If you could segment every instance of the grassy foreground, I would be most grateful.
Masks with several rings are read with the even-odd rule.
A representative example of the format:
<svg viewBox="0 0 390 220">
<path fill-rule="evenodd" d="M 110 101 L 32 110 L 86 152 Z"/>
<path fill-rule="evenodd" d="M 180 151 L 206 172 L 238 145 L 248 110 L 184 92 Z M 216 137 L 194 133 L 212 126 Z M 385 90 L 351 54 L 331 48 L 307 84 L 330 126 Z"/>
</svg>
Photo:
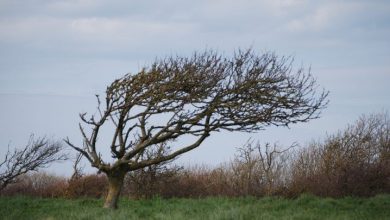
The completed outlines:
<svg viewBox="0 0 390 220">
<path fill-rule="evenodd" d="M 75 200 L 57 199 L 43 199 L 23 197 L 11 197 L 13 198 L 0 197 L 0 219 L 187 219 L 290 219 L 390 219 L 390 195 L 381 195 L 370 198 L 346 198 L 340 199 L 320 198 L 308 195 L 304 195 L 296 199 L 292 200 L 272 197 L 259 199 L 253 198 L 217 198 L 195 199 L 162 199 L 158 198 L 149 200 L 137 200 L 121 199 L 119 210 L 114 211 L 101 208 L 103 201 L 94 199 L 79 199 Z"/>
</svg>

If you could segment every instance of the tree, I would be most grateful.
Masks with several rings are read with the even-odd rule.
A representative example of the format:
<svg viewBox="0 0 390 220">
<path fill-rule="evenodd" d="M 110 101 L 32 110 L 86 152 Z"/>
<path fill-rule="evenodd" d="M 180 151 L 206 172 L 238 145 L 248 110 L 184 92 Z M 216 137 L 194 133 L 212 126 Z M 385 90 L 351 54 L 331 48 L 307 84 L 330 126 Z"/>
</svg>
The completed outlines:
<svg viewBox="0 0 390 220">
<path fill-rule="evenodd" d="M 86 147 L 80 148 L 66 139 L 66 143 L 85 156 L 91 165 L 107 175 L 109 183 L 108 193 L 104 204 L 104 208 L 116 208 L 125 173 L 170 160 L 197 147 L 212 133 L 224 130 L 250 132 L 261 130 L 270 125 L 287 126 L 292 123 L 305 122 L 318 117 L 320 112 L 327 104 L 327 91 L 317 91 L 317 83 L 310 73 L 302 68 L 293 71 L 291 58 L 280 58 L 272 53 L 258 55 L 249 49 L 244 51 L 240 50 L 231 57 L 225 57 L 214 51 L 206 51 L 202 53 L 195 53 L 189 57 L 169 57 L 156 61 L 136 74 L 128 74 L 116 80 L 107 88 L 103 105 L 98 95 L 98 114 L 87 117 L 86 113 L 79 114 L 82 122 L 79 127 Z M 110 163 L 104 161 L 98 150 L 97 141 L 102 126 L 111 123 L 116 127 L 109 147 L 114 161 Z M 192 136 L 192 141 L 187 145 L 172 147 L 173 151 L 164 151 L 165 147 L 182 138 Z M 158 152 L 153 158 L 143 156 L 152 147 Z M 91 131 L 87 133 L 85 127 L 89 127 Z"/>
<path fill-rule="evenodd" d="M 83 154 L 82 154 L 79 152 L 78 152 L 74 160 L 73 165 L 73 173 L 70 179 L 70 181 L 76 180 L 81 178 L 82 177 L 84 173 L 83 172 L 83 167 L 80 165 L 81 161 L 82 157 L 83 159 Z"/>
<path fill-rule="evenodd" d="M 44 168 L 45 167 L 52 162 L 65 160 L 67 159 L 67 155 L 61 152 L 63 148 L 62 144 L 59 142 L 53 142 L 44 137 L 35 139 L 33 135 L 31 135 L 28 144 L 24 148 L 19 150 L 15 149 L 11 152 L 9 149 L 7 152 L 4 161 L 0 163 L 0 192 L 9 184 L 16 182 L 17 178 L 21 175 L 31 171 L 36 171 L 40 168 Z"/>
<path fill-rule="evenodd" d="M 242 147 L 238 148 L 238 152 L 232 164 L 232 169 L 239 178 L 237 182 L 242 186 L 239 186 L 245 194 L 259 195 L 259 190 L 262 195 L 265 195 L 269 196 L 282 188 L 286 181 L 284 178 L 286 178 L 287 168 L 288 167 L 287 162 L 290 152 L 287 152 L 292 148 L 296 147 L 296 143 L 284 149 L 275 143 L 272 145 L 266 142 L 264 147 L 258 142 L 255 143 L 253 140 L 249 139 Z"/>
</svg>

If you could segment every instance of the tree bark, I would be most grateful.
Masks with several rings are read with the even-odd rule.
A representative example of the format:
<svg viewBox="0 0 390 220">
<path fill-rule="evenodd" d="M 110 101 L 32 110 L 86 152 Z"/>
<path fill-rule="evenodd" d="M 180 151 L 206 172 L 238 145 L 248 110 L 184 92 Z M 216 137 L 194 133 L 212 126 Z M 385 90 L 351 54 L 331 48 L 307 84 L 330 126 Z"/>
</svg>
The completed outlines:
<svg viewBox="0 0 390 220">
<path fill-rule="evenodd" d="M 126 172 L 115 172 L 114 170 L 114 172 L 107 174 L 108 180 L 108 192 L 105 200 L 104 207 L 104 208 L 111 209 L 117 209 L 118 207 L 118 202 L 121 191 L 123 185 L 124 179 Z"/>
</svg>

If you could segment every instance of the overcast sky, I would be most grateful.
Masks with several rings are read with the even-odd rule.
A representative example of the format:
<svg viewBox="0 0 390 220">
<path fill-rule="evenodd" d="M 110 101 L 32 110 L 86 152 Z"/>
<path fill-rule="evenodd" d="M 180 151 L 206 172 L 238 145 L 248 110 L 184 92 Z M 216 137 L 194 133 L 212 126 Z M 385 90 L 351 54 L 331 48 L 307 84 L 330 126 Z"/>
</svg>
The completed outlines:
<svg viewBox="0 0 390 220">
<path fill-rule="evenodd" d="M 78 112 L 95 112 L 95 93 L 102 93 L 110 82 L 126 73 L 135 73 L 142 67 L 149 64 L 156 58 L 173 54 L 188 55 L 194 51 L 209 48 L 216 49 L 228 55 L 238 48 L 253 47 L 257 52 L 273 51 L 277 54 L 294 56 L 296 66 L 310 67 L 319 84 L 330 91 L 330 103 L 320 119 L 286 129 L 282 128 L 272 128 L 256 134 L 222 133 L 212 136 L 198 149 L 180 158 L 179 162 L 185 164 L 203 164 L 215 165 L 228 160 L 234 155 L 235 149 L 251 137 L 262 142 L 278 142 L 284 146 L 296 141 L 303 145 L 313 139 L 317 140 L 342 128 L 356 120 L 360 115 L 390 110 L 390 4 L 389 0 L 346 0 L 342 1 L 324 0 L 284 0 L 242 1 L 202 0 L 194 1 L 172 0 L 157 1 L 49 0 L 0 0 L 0 154 L 2 158 L 8 147 L 25 146 L 30 134 L 61 139 L 67 136 L 76 143 L 82 141 L 78 129 Z M 53 166 L 50 170 L 62 174 L 71 174 L 71 166 L 67 164 Z"/>
</svg>

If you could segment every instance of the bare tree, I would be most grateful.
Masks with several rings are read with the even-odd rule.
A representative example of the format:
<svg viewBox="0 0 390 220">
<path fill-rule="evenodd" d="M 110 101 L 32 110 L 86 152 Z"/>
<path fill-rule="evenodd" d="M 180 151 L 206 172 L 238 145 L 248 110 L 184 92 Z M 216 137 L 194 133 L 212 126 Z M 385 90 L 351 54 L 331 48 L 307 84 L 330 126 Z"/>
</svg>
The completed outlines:
<svg viewBox="0 0 390 220">
<path fill-rule="evenodd" d="M 288 151 L 296 146 L 295 143 L 285 149 L 276 144 L 265 143 L 263 147 L 259 142 L 255 142 L 250 138 L 243 146 L 238 148 L 234 159 L 231 164 L 231 169 L 233 170 L 235 179 L 234 183 L 236 190 L 241 192 L 241 194 L 248 195 L 271 195 L 278 189 L 280 189 L 285 182 L 286 174 L 288 167 Z"/>
<path fill-rule="evenodd" d="M 40 168 L 44 168 L 52 162 L 66 160 L 67 158 L 66 154 L 62 153 L 61 152 L 63 148 L 62 144 L 59 142 L 53 142 L 44 137 L 35 139 L 33 135 L 31 135 L 28 144 L 22 149 L 15 149 L 12 151 L 8 150 L 5 156 L 4 161 L 0 163 L 0 191 L 4 189 L 7 185 L 16 181 L 17 177 L 28 172 L 32 171 L 36 171 Z"/>
<path fill-rule="evenodd" d="M 318 117 L 320 112 L 327 104 L 327 91 L 318 91 L 316 82 L 310 73 L 301 68 L 293 71 L 291 58 L 284 57 L 280 58 L 271 53 L 259 55 L 250 50 L 239 51 L 231 57 L 224 57 L 213 51 L 206 51 L 202 53 L 196 53 L 189 57 L 169 57 L 153 62 L 150 67 L 144 68 L 138 73 L 133 75 L 128 74 L 121 78 L 116 80 L 107 88 L 104 102 L 97 96 L 99 114 L 88 117 L 86 113 L 79 114 L 84 127 L 80 122 L 80 130 L 87 148 L 80 148 L 66 139 L 66 143 L 84 155 L 91 165 L 107 175 L 109 182 L 109 188 L 104 207 L 109 208 L 117 208 L 117 202 L 126 173 L 165 161 L 170 160 L 199 146 L 210 134 L 221 130 L 251 132 L 261 130 L 270 125 L 281 126 L 287 126 L 292 123 L 305 122 Z M 111 163 L 103 161 L 101 153 L 99 153 L 97 140 L 102 126 L 111 123 L 116 127 L 109 147 L 112 155 L 115 160 Z M 193 142 L 172 148 L 173 150 L 165 154 L 157 154 L 152 158 L 143 159 L 144 151 L 151 147 L 160 147 L 162 153 L 165 143 L 169 144 L 185 136 L 192 136 Z M 85 126 L 89 127 L 91 131 L 87 133 Z"/>
<path fill-rule="evenodd" d="M 70 179 L 70 181 L 76 180 L 82 177 L 84 173 L 83 174 L 83 169 L 84 167 L 80 165 L 83 155 L 79 151 L 74 159 L 73 166 L 73 173 Z"/>
<path fill-rule="evenodd" d="M 277 144 L 272 145 L 268 143 L 265 144 L 265 148 L 264 152 L 262 151 L 259 143 L 257 143 L 256 147 L 258 151 L 259 159 L 260 160 L 262 169 L 264 172 L 266 183 L 266 188 L 265 192 L 268 196 L 272 194 L 278 184 L 280 186 L 281 182 L 283 182 L 282 177 L 287 175 L 282 171 L 287 169 L 288 164 L 287 159 L 288 155 L 285 153 L 292 148 L 297 147 L 296 143 L 295 143 L 288 147 L 284 149 L 280 149 Z"/>
<path fill-rule="evenodd" d="M 257 194 L 257 190 L 260 190 L 259 182 L 263 173 L 259 166 L 258 157 L 255 153 L 255 149 L 252 144 L 253 141 L 250 138 L 243 146 L 238 148 L 234 159 L 230 165 L 234 177 L 232 182 L 234 186 L 235 190 L 238 194 L 245 195 L 253 195 Z"/>
</svg>

